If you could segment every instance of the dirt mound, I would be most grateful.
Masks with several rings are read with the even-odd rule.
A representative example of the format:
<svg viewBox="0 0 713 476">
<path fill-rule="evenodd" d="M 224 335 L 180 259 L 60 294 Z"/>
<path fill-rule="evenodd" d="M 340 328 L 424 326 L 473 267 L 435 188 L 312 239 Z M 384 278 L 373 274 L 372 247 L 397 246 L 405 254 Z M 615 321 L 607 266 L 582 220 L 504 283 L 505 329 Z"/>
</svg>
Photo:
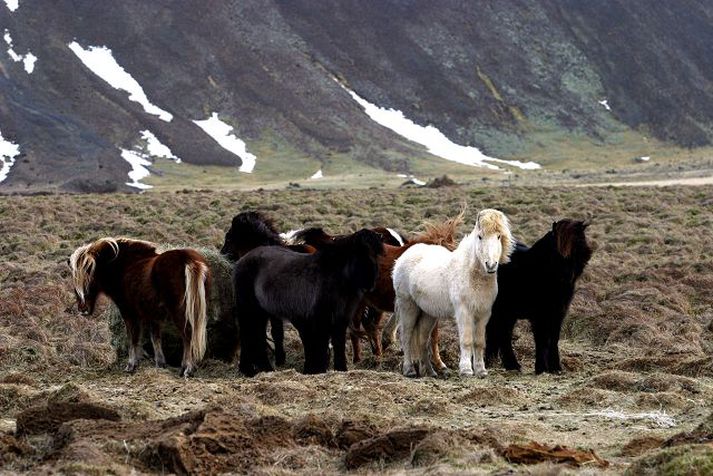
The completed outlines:
<svg viewBox="0 0 713 476">
<path fill-rule="evenodd" d="M 663 445 L 669 447 L 684 444 L 700 444 L 713 442 L 713 412 L 700 424 L 696 428 L 689 432 L 683 432 L 675 435 L 666 440 Z"/>
<path fill-rule="evenodd" d="M 667 475 L 705 475 L 713 473 L 713 448 L 709 445 L 685 445 L 672 448 L 667 448 L 645 456 L 636 461 L 626 470 L 625 475 L 630 476 L 644 475 L 648 476 Z"/>
<path fill-rule="evenodd" d="M 336 440 L 339 447 L 343 449 L 347 449 L 353 445 L 362 441 L 375 437 L 379 431 L 376 425 L 367 422 L 363 422 L 355 420 L 348 419 L 343 421 L 336 434 Z"/>
<path fill-rule="evenodd" d="M 319 445 L 327 447 L 336 447 L 337 443 L 334 435 L 329 425 L 323 420 L 310 413 L 295 423 L 294 434 L 294 438 L 297 443 L 301 445 Z"/>
<path fill-rule="evenodd" d="M 369 463 L 376 461 L 390 461 L 403 458 L 411 452 L 412 448 L 427 436 L 431 430 L 424 427 L 410 427 L 390 431 L 384 434 L 358 442 L 350 447 L 345 457 L 345 464 L 347 468 L 354 469 Z"/>
<path fill-rule="evenodd" d="M 700 384 L 693 379 L 685 377 L 659 373 L 644 375 L 615 370 L 602 373 L 593 377 L 590 380 L 589 385 L 598 388 L 623 392 L 657 392 L 674 391 L 689 394 L 695 394 L 700 393 Z"/>
<path fill-rule="evenodd" d="M 523 464 L 535 464 L 543 462 L 566 463 L 574 466 L 589 465 L 593 465 L 603 468 L 609 466 L 609 463 L 601 458 L 592 450 L 581 450 L 573 449 L 563 446 L 548 446 L 535 442 L 531 442 L 524 445 L 514 444 L 510 445 L 503 450 L 502 455 L 505 459 L 512 463 Z"/>
<path fill-rule="evenodd" d="M 635 437 L 631 440 L 622 448 L 621 453 L 622 456 L 639 456 L 653 449 L 660 448 L 664 442 L 663 438 L 652 436 Z"/>
<path fill-rule="evenodd" d="M 232 274 L 232 264 L 215 249 L 205 248 L 197 248 L 207 260 L 211 274 L 211 289 L 209 299 L 207 334 L 208 338 L 206 358 L 212 358 L 228 362 L 233 362 L 239 347 L 237 324 L 235 318 L 235 304 L 233 295 Z M 127 342 L 125 326 L 118 308 L 112 304 L 107 309 L 101 318 L 109 323 L 112 336 L 111 342 L 116 352 L 117 360 L 121 362 L 127 357 Z M 182 338 L 178 328 L 172 323 L 165 323 L 162 332 L 162 343 L 165 356 L 168 364 L 175 367 L 180 366 L 182 355 Z M 154 351 L 147 335 L 144 335 L 144 350 L 147 355 L 152 356 Z M 161 245 L 159 251 L 179 248 L 179 246 Z"/>
<path fill-rule="evenodd" d="M 0 468 L 4 468 L 12 464 L 21 459 L 32 455 L 34 451 L 30 445 L 25 440 L 16 438 L 15 436 L 4 434 L 0 434 Z"/>
<path fill-rule="evenodd" d="M 68 384 L 49 395 L 47 401 L 30 407 L 17 414 L 17 435 L 31 435 L 55 432 L 62 423 L 73 420 L 82 419 L 93 420 L 91 419 L 120 420 L 120 415 L 116 410 L 95 399 L 85 391 L 72 384 Z"/>
<path fill-rule="evenodd" d="M 458 185 L 456 182 L 446 175 L 432 179 L 427 182 L 425 186 L 427 188 L 436 188 L 449 187 L 453 187 Z"/>
</svg>

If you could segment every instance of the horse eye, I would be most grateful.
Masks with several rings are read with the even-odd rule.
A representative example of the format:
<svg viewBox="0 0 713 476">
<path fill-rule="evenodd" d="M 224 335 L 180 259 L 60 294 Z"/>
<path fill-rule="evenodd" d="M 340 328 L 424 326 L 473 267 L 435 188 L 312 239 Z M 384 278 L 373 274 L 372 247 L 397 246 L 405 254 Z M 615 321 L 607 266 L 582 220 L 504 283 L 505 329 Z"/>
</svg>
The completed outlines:
<svg viewBox="0 0 713 476">
<path fill-rule="evenodd" d="M 500 239 L 501 237 L 501 236 L 499 233 L 497 236 L 498 241 Z"/>
<path fill-rule="evenodd" d="M 480 235 L 478 235 L 478 239 L 481 240 L 482 238 L 482 236 Z"/>
</svg>

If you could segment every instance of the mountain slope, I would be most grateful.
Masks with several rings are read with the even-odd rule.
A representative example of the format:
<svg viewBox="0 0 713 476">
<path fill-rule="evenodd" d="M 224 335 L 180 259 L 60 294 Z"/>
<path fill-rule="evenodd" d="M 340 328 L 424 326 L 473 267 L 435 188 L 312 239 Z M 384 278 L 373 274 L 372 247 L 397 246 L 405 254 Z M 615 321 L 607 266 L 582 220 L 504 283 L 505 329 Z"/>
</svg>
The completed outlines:
<svg viewBox="0 0 713 476">
<path fill-rule="evenodd" d="M 269 166 L 289 178 L 296 162 L 327 165 L 343 159 L 391 171 L 410 172 L 414 157 L 430 157 L 424 148 L 373 122 L 334 78 L 373 104 L 397 109 L 419 124 L 433 124 L 456 143 L 475 146 L 498 158 L 525 157 L 542 132 L 585 135 L 597 141 L 628 128 L 688 147 L 710 144 L 713 113 L 713 58 L 706 52 L 713 41 L 713 7 L 708 2 L 691 0 L 661 4 L 642 1 L 575 2 L 549 1 L 535 3 L 407 0 L 375 1 L 233 1 L 184 2 L 127 0 L 120 2 L 22 0 L 13 13 L 0 4 L 0 29 L 11 34 L 14 50 L 21 54 L 31 51 L 38 59 L 32 73 L 0 51 L 0 132 L 22 151 L 0 189 L 15 191 L 52 189 L 109 191 L 125 189 L 130 165 L 120 157 L 121 151 L 141 144 L 141 131 L 148 130 L 187 164 L 241 165 L 240 158 L 223 148 L 192 121 L 208 119 L 215 111 L 252 150 L 268 150 L 257 158 L 257 172 L 271 159 L 274 148 L 294 151 L 294 157 Z M 170 123 L 148 113 L 125 92 L 113 88 L 84 65 L 68 46 L 73 40 L 86 49 L 93 46 L 110 48 L 117 63 L 136 79 L 152 103 L 174 115 Z M 605 98 L 611 110 L 599 103 Z"/>
</svg>

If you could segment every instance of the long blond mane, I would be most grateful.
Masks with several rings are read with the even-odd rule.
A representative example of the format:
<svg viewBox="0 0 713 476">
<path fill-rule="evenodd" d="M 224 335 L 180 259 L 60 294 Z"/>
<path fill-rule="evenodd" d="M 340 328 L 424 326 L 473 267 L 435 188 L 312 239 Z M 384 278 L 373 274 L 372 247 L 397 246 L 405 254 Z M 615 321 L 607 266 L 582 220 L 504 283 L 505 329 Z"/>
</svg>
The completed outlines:
<svg viewBox="0 0 713 476">
<path fill-rule="evenodd" d="M 71 255 L 69 260 L 74 288 L 79 296 L 84 299 L 90 285 L 93 281 L 97 265 L 97 258 L 102 252 L 110 250 L 113 254 L 112 260 L 119 256 L 120 243 L 134 243 L 147 245 L 155 248 L 154 244 L 149 242 L 124 238 L 119 238 L 105 237 L 77 248 Z"/>
<path fill-rule="evenodd" d="M 495 234 L 500 235 L 500 239 L 502 247 L 502 253 L 499 261 L 502 265 L 510 261 L 510 256 L 514 250 L 515 246 L 515 241 L 512 235 L 509 221 L 506 215 L 499 210 L 491 209 L 484 209 L 478 214 L 477 223 L 478 228 L 486 235 L 491 235 Z"/>
</svg>

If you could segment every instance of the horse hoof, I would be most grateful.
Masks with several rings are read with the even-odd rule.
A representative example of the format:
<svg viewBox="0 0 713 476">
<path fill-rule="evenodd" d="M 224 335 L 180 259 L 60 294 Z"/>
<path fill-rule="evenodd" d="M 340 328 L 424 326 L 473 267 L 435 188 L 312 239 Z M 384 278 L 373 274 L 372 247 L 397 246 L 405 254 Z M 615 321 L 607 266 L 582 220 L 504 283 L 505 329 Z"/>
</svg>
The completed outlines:
<svg viewBox="0 0 713 476">
<path fill-rule="evenodd" d="M 127 373 L 131 373 L 131 374 L 135 373 L 135 372 L 137 368 L 137 364 L 133 363 L 128 363 L 124 370 Z"/>
<path fill-rule="evenodd" d="M 179 377 L 182 377 L 187 378 L 194 374 L 194 369 L 190 367 L 182 367 L 179 373 Z"/>
<path fill-rule="evenodd" d="M 464 377 L 472 377 L 473 375 L 473 371 L 470 369 L 461 369 L 459 372 L 460 375 Z"/>
<path fill-rule="evenodd" d="M 165 369 L 167 365 L 165 361 L 161 362 L 156 362 L 156 367 L 158 368 Z"/>
<path fill-rule="evenodd" d="M 479 378 L 483 378 L 487 376 L 488 374 L 487 370 L 480 370 L 475 373 L 475 376 Z"/>
<path fill-rule="evenodd" d="M 418 374 L 415 367 L 414 366 L 411 366 L 404 368 L 403 373 L 404 376 L 410 378 L 414 378 L 418 377 Z"/>
</svg>

